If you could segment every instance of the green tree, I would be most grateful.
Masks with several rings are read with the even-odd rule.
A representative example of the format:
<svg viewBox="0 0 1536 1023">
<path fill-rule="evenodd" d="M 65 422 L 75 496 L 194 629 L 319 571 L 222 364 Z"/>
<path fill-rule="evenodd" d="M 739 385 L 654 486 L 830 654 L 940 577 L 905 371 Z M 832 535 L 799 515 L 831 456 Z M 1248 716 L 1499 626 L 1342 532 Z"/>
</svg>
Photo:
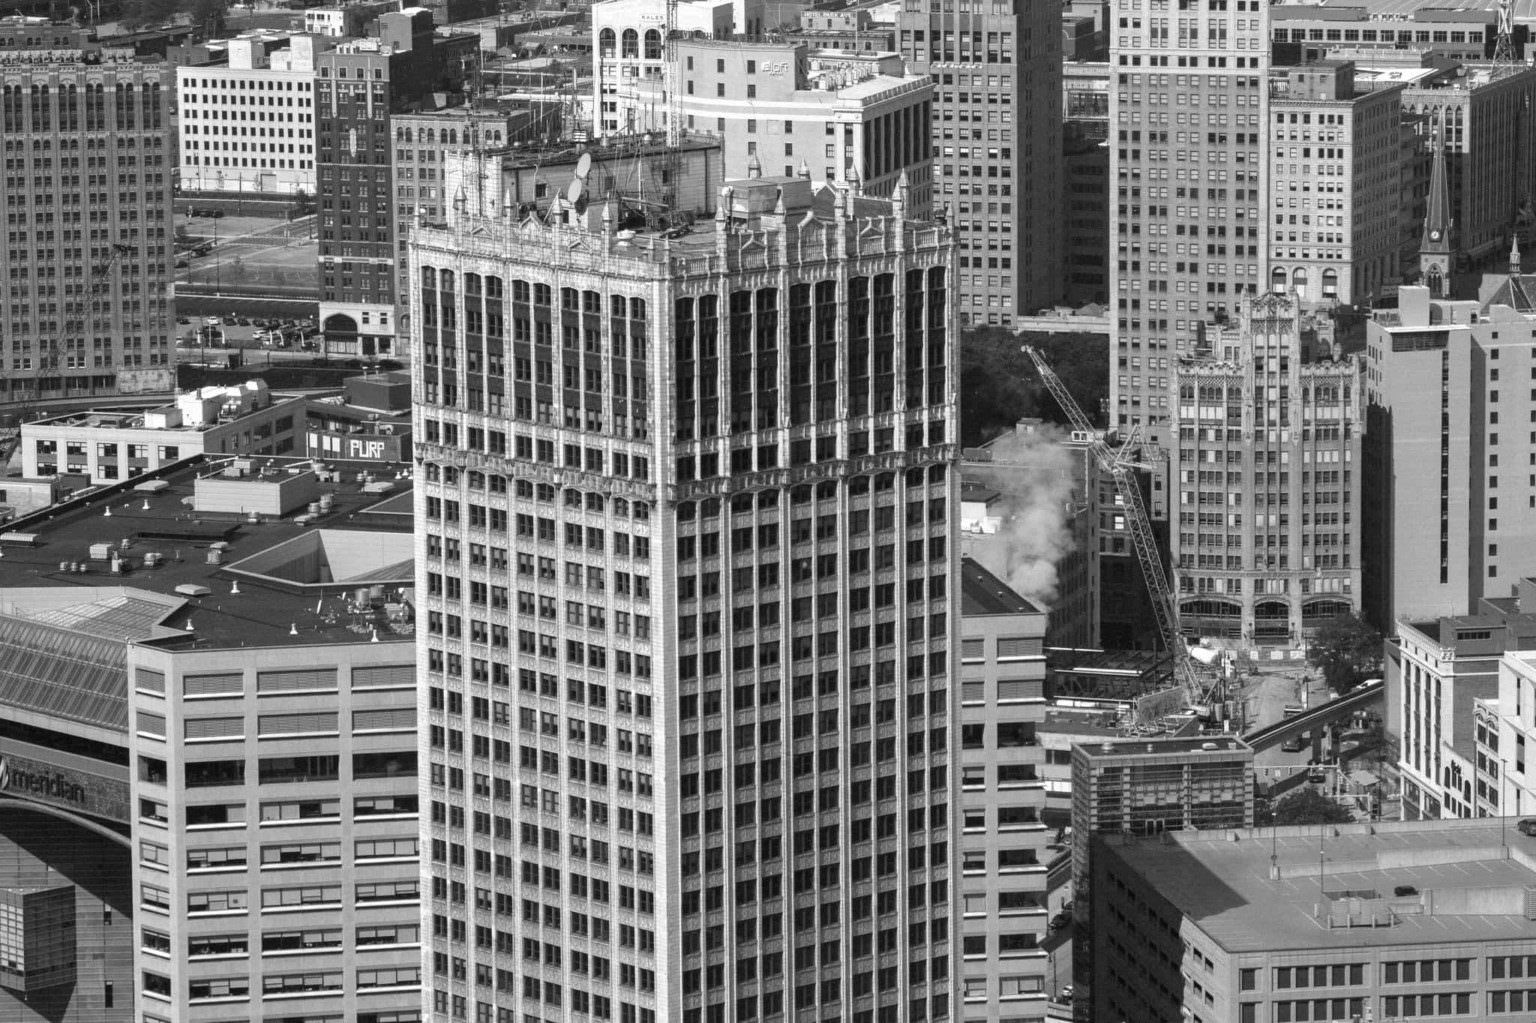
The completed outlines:
<svg viewBox="0 0 1536 1023">
<path fill-rule="evenodd" d="M 307 216 L 315 212 L 315 204 L 312 196 L 306 190 L 299 188 L 293 195 L 293 200 L 289 210 L 289 219 L 291 220 Z"/>
<path fill-rule="evenodd" d="M 229 5 L 228 0 L 191 0 L 189 13 L 191 26 L 200 39 L 217 38 L 226 32 L 226 17 Z"/>
<path fill-rule="evenodd" d="M 1309 640 L 1308 661 L 1312 666 L 1319 669 L 1329 687 L 1341 695 L 1381 670 L 1382 636 L 1356 614 L 1350 612 L 1325 621 Z"/>
<path fill-rule="evenodd" d="M 1025 343 L 1037 347 L 1090 420 L 1101 427 L 1105 420 L 1103 407 L 1108 391 L 1108 342 L 1104 336 L 1032 333 L 1016 334 L 1004 328 L 983 326 L 967 330 L 960 339 L 960 390 L 961 444 L 972 447 L 1014 426 L 1020 418 L 1035 417 L 1066 426 L 1070 421 L 1043 384 L 1031 360 L 1020 349 Z"/>
<path fill-rule="evenodd" d="M 1275 803 L 1268 823 L 1278 825 L 1297 825 L 1343 823 L 1353 821 L 1353 814 L 1346 808 L 1309 785 L 1287 794 Z"/>
</svg>

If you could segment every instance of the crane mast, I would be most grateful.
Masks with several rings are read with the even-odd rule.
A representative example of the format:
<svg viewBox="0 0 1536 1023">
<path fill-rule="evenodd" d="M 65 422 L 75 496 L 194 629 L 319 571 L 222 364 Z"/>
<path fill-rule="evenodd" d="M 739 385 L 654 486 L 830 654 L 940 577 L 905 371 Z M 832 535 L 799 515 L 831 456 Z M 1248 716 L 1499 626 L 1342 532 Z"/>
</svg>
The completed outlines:
<svg viewBox="0 0 1536 1023">
<path fill-rule="evenodd" d="M 1185 692 L 1192 707 L 1207 705 L 1215 688 L 1203 685 L 1196 671 L 1180 629 L 1177 604 L 1157 548 L 1141 493 L 1134 474 L 1137 464 L 1130 457 L 1134 431 L 1117 450 L 1111 448 L 1100 431 L 1096 430 L 1066 387 L 1037 348 L 1023 345 L 1022 350 L 1032 361 L 1044 384 L 1066 414 L 1074 429 L 1089 439 L 1090 449 L 1101 469 L 1112 477 L 1147 589 L 1160 637 L 1172 659 L 1175 680 Z"/>
</svg>

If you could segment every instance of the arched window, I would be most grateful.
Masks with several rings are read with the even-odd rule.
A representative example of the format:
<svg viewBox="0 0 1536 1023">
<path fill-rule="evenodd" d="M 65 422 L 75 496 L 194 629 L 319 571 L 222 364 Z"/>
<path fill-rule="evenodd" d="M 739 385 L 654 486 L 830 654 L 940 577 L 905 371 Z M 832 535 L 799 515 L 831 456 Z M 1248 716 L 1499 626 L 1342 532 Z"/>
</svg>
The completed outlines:
<svg viewBox="0 0 1536 1023">
<path fill-rule="evenodd" d="M 1271 288 L 1274 293 L 1283 293 L 1286 289 L 1286 282 L 1287 278 L 1285 270 L 1280 267 L 1275 267 L 1272 272 Z"/>
<path fill-rule="evenodd" d="M 600 55 L 606 57 L 615 57 L 616 41 L 615 32 L 610 28 L 605 28 L 600 31 L 599 39 Z"/>
<path fill-rule="evenodd" d="M 658 60 L 662 58 L 662 39 L 660 31 L 656 29 L 649 29 L 645 34 L 644 40 L 645 44 L 644 51 L 644 57 L 648 60 Z"/>
<path fill-rule="evenodd" d="M 638 32 L 633 29 L 625 29 L 622 35 L 622 47 L 621 56 L 627 58 L 639 58 L 639 39 Z"/>
<path fill-rule="evenodd" d="M 1331 268 L 1323 270 L 1322 279 L 1322 292 L 1325 297 L 1336 298 L 1338 295 L 1338 290 L 1339 276 L 1337 271 Z"/>
<path fill-rule="evenodd" d="M 1305 268 L 1297 267 L 1292 274 L 1292 281 L 1294 288 L 1298 291 L 1303 291 L 1307 288 L 1308 278 Z"/>
</svg>

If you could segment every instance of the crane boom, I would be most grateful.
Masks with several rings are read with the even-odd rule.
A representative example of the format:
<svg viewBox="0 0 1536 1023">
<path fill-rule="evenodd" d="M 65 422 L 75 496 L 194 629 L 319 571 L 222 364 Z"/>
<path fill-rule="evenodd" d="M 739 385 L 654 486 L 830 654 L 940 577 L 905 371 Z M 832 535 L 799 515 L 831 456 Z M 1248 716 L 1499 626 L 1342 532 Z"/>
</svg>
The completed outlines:
<svg viewBox="0 0 1536 1023">
<path fill-rule="evenodd" d="M 1113 478 L 1126 523 L 1148 592 L 1160 636 L 1172 659 L 1175 679 L 1185 691 L 1192 706 L 1207 704 L 1212 694 L 1200 682 L 1182 636 L 1174 593 L 1160 558 L 1129 453 L 1129 441 L 1117 451 L 1109 446 L 1101 432 L 1096 430 L 1069 391 L 1036 347 L 1023 345 L 1022 350 L 1032 361 L 1044 384 L 1066 414 L 1074 429 L 1083 433 L 1089 440 L 1091 450 L 1101 468 Z"/>
</svg>

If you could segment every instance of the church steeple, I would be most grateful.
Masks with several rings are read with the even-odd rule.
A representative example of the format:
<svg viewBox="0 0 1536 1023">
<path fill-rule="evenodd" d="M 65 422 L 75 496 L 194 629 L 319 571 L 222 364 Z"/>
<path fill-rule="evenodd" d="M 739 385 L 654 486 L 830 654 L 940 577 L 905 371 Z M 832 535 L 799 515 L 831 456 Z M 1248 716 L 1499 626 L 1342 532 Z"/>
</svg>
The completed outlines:
<svg viewBox="0 0 1536 1023">
<path fill-rule="evenodd" d="M 1427 208 L 1419 254 L 1419 267 L 1424 283 L 1429 286 L 1433 297 L 1447 296 L 1452 263 L 1452 249 L 1451 234 L 1453 226 L 1448 178 L 1446 169 L 1444 116 L 1442 112 L 1435 129 L 1432 145 L 1432 163 Z"/>
</svg>

